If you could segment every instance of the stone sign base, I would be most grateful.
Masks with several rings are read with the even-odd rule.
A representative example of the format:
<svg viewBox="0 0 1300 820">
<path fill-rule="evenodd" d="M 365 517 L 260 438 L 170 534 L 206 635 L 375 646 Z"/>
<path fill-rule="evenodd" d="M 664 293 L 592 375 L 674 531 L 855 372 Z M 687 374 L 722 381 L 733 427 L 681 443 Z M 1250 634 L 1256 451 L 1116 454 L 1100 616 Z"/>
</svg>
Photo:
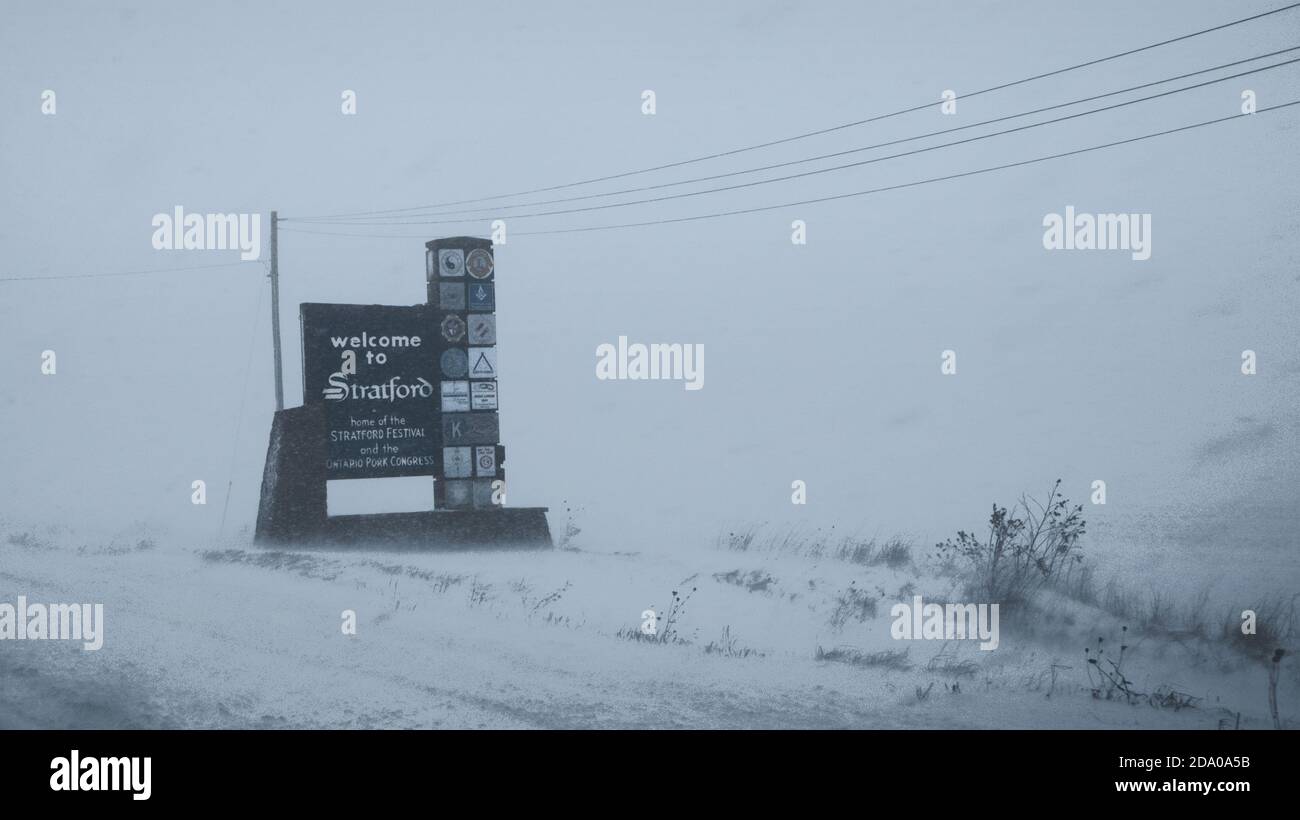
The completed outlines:
<svg viewBox="0 0 1300 820">
<path fill-rule="evenodd" d="M 496 510 L 443 510 L 422 512 L 340 516 L 329 518 L 325 530 L 317 540 L 341 545 L 420 546 L 439 549 L 489 546 L 512 547 L 551 547 L 545 508 L 503 508 Z"/>
<path fill-rule="evenodd" d="M 275 413 L 263 478 L 255 540 L 262 545 L 333 545 L 399 547 L 437 550 L 490 546 L 507 548 L 552 546 L 545 508 L 503 508 L 487 510 L 439 510 L 423 512 L 328 516 L 326 501 L 326 458 L 324 405 L 317 403 Z"/>
</svg>

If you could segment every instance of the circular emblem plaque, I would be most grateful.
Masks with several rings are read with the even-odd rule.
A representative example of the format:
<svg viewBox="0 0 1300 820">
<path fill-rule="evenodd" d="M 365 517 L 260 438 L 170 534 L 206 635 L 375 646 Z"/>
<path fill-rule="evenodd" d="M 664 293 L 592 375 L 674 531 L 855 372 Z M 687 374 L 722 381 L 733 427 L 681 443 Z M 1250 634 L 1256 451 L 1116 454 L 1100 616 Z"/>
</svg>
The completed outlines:
<svg viewBox="0 0 1300 820">
<path fill-rule="evenodd" d="M 440 275 L 444 277 L 459 277 L 464 275 L 464 252 L 459 249 L 441 249 L 439 253 L 439 267 Z"/>
<path fill-rule="evenodd" d="M 486 249 L 476 249 L 470 252 L 466 260 L 466 268 L 471 276 L 478 279 L 485 279 L 493 273 L 494 266 L 493 257 Z"/>
<path fill-rule="evenodd" d="M 443 375 L 449 378 L 464 378 L 468 371 L 468 358 L 467 353 L 464 349 L 452 348 L 444 351 L 441 355 L 440 364 Z"/>
<path fill-rule="evenodd" d="M 445 316 L 441 323 L 441 333 L 444 339 L 449 342 L 457 342 L 464 338 L 466 331 L 466 322 L 458 316 L 453 314 Z"/>
</svg>

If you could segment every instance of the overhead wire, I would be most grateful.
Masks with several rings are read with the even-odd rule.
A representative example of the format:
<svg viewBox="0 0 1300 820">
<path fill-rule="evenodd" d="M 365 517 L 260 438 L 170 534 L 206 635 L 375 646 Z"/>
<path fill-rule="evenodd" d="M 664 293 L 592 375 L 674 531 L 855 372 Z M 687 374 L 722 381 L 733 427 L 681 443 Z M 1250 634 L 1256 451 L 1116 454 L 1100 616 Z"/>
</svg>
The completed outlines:
<svg viewBox="0 0 1300 820">
<path fill-rule="evenodd" d="M 835 172 L 984 140 L 1054 124 L 1157 99 L 1289 65 L 1300 63 L 1300 57 L 1290 60 L 1241 73 L 1077 113 L 958 140 L 850 163 L 732 185 L 649 198 L 581 207 L 512 215 L 510 219 L 528 219 L 614 209 L 737 190 Z M 367 226 L 384 225 L 388 226 L 462 224 L 481 221 L 481 219 L 462 219 L 409 221 L 385 223 L 361 223 Z M 348 223 L 328 223 L 332 225 Z"/>
<path fill-rule="evenodd" d="M 52 281 L 95 278 L 120 277 L 224 268 L 240 266 L 250 264 L 256 264 L 259 260 L 244 260 L 237 262 L 197 266 L 134 270 L 111 272 L 99 272 L 53 276 L 0 277 L 0 282 L 27 281 Z"/>
<path fill-rule="evenodd" d="M 400 208 L 358 211 L 300 217 L 283 217 L 284 222 L 305 219 L 327 219 L 402 213 L 505 199 L 566 189 L 684 166 L 793 142 L 916 112 L 938 104 L 934 100 L 889 112 L 777 139 L 661 164 L 559 184 L 488 196 Z M 991 86 L 960 95 L 958 99 L 968 99 L 1127 57 L 1300 8 L 1297 2 L 1142 46 Z"/>
<path fill-rule="evenodd" d="M 1300 105 L 1300 99 L 1288 102 L 1259 108 L 1252 114 L 1236 114 L 1068 151 L 961 172 L 857 191 L 753 207 L 685 216 L 616 224 L 515 232 L 516 236 L 552 235 L 621 229 L 688 222 L 749 214 L 853 198 L 986 174 L 1116 147 L 1259 115 Z M 421 234 L 385 234 L 350 232 L 332 232 L 282 227 L 282 231 L 330 236 L 404 239 L 421 238 Z"/>
</svg>

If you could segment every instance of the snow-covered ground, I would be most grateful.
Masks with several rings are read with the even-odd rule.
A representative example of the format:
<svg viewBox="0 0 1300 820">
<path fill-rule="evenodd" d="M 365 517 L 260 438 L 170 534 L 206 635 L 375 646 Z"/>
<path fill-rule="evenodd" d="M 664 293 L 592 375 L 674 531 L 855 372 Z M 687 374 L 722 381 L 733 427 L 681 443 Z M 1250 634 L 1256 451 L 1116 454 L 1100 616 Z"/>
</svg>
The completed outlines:
<svg viewBox="0 0 1300 820">
<path fill-rule="evenodd" d="M 940 599 L 953 582 L 910 565 L 896 569 L 778 551 L 728 549 L 705 539 L 690 549 L 651 554 L 598 548 L 450 553 L 264 549 L 240 539 L 200 544 L 139 533 L 92 539 L 58 528 L 8 529 L 0 534 L 0 601 L 103 602 L 106 622 L 104 648 L 85 652 L 77 642 L 0 641 L 0 727 L 458 727 L 937 728 L 941 727 L 1214 728 L 1225 719 L 1244 728 L 1268 727 L 1265 669 L 1218 644 L 1134 634 L 1124 669 L 1138 690 L 1150 693 L 1163 685 L 1202 699 L 1195 708 L 1177 710 L 1093 698 L 1083 652 L 1099 636 L 1118 638 L 1119 622 L 1092 608 L 1064 601 L 1035 615 L 1030 625 L 1003 617 L 1000 647 L 983 653 L 972 642 L 894 641 L 889 606 L 916 593 Z M 654 643 L 635 639 L 645 609 L 666 613 L 673 593 L 690 596 L 676 624 L 680 642 Z M 899 663 L 867 665 L 818 658 L 818 648 L 833 653 L 908 651 Z M 1283 715 L 1295 723 L 1300 696 L 1294 660 L 1287 660 L 1280 696 Z M 356 635 L 342 630 L 344 610 L 356 612 Z"/>
</svg>

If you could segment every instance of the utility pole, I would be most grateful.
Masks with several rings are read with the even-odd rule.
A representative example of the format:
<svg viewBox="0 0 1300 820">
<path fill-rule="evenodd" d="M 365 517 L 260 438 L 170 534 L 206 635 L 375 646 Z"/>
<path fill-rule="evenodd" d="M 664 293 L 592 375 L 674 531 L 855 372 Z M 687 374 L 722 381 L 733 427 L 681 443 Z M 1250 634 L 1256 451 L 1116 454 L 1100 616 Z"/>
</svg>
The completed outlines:
<svg viewBox="0 0 1300 820">
<path fill-rule="evenodd" d="M 277 412 L 284 409 L 281 347 L 279 297 L 278 248 L 278 212 L 272 209 L 270 217 L 271 241 L 271 259 L 270 266 L 272 326 L 273 341 L 276 408 Z"/>
</svg>

